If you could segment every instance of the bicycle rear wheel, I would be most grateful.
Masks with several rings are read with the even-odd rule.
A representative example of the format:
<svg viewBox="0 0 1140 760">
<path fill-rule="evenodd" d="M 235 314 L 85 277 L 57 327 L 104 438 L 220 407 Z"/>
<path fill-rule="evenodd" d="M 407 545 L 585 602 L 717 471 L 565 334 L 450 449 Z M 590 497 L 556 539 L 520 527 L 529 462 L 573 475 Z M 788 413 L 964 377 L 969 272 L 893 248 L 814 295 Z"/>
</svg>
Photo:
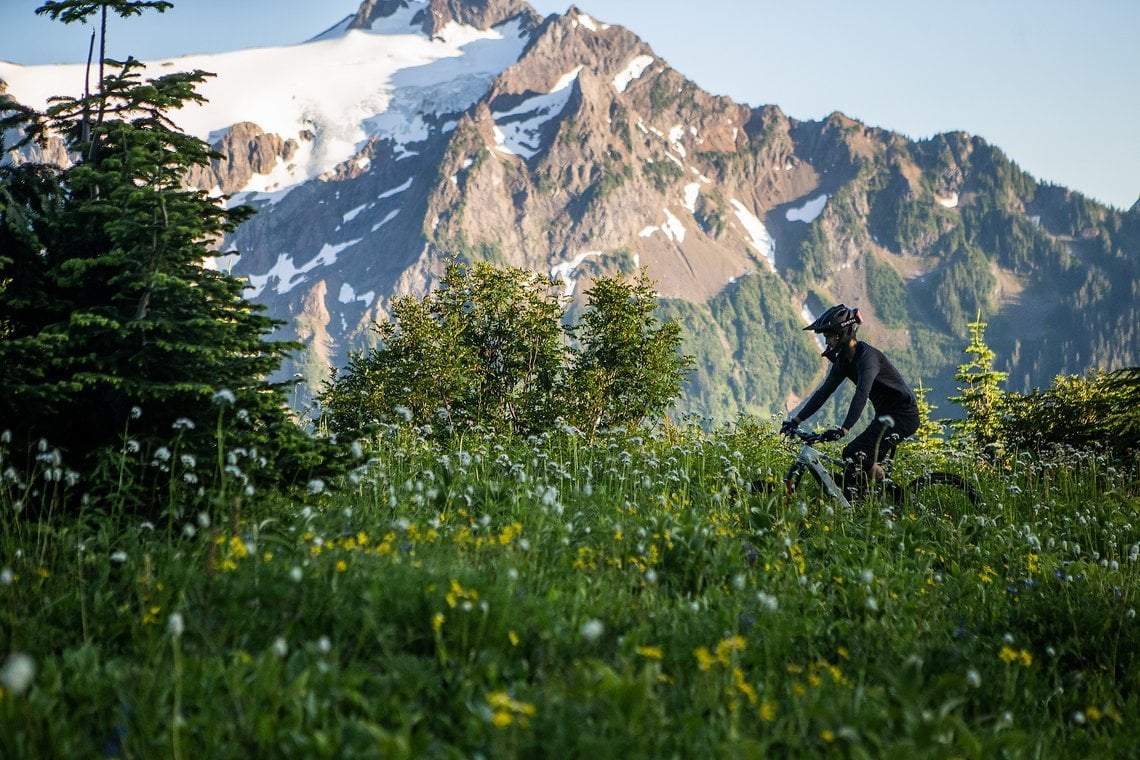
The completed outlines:
<svg viewBox="0 0 1140 760">
<path fill-rule="evenodd" d="M 972 484 L 962 477 L 956 474 L 947 472 L 931 472 L 922 475 L 908 485 L 905 490 L 905 495 L 908 500 L 922 503 L 964 497 L 972 507 L 979 503 L 979 497 Z"/>
</svg>

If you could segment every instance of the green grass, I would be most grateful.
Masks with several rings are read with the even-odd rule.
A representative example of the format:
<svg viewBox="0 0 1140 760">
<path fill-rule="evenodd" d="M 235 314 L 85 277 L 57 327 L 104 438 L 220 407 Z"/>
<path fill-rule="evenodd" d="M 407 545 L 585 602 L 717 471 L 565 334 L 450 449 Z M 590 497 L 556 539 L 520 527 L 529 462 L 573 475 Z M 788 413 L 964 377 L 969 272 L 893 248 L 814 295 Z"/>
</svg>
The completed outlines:
<svg viewBox="0 0 1140 760">
<path fill-rule="evenodd" d="M 81 518 L 30 522 L 29 506 L 68 486 L 48 451 L 22 468 L 9 450 L 0 464 L 0 658 L 0 757 L 241 757 L 780 756 L 1058 757 L 1119 755 L 1140 744 L 1140 627 L 1135 618 L 1140 532 L 1136 479 L 1089 455 L 1069 452 L 1044 462 L 1022 458 L 998 472 L 961 455 L 908 453 L 895 469 L 901 479 L 925 467 L 952 468 L 975 478 L 985 502 L 975 509 L 951 493 L 894 514 L 867 503 L 848 513 L 834 511 L 810 490 L 793 499 L 748 494 L 752 478 L 780 476 L 792 455 L 765 426 L 745 423 L 710 433 L 676 429 L 642 439 L 614 437 L 591 445 L 569 431 L 511 446 L 472 440 L 460 450 L 440 451 L 407 430 L 390 429 L 341 488 L 314 486 L 306 501 L 254 495 L 178 515 L 173 528 L 107 517 L 118 505 L 90 504 Z"/>
</svg>

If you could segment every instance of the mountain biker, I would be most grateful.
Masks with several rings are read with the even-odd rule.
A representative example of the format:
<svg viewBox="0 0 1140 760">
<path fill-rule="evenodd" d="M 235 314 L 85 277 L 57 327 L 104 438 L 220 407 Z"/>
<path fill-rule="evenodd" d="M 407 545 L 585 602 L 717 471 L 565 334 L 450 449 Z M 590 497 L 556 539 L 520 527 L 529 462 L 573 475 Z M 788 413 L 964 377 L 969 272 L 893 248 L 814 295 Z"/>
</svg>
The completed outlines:
<svg viewBox="0 0 1140 760">
<path fill-rule="evenodd" d="M 869 399 L 876 415 L 875 420 L 844 447 L 842 455 L 846 463 L 841 485 L 845 490 L 862 488 L 868 475 L 880 479 L 883 473 L 881 462 L 892 455 L 898 442 L 914 434 L 918 428 L 920 420 L 915 396 L 896 368 L 880 350 L 856 338 L 856 330 L 863 320 L 858 310 L 839 304 L 828 309 L 805 329 L 824 336 L 826 348 L 821 355 L 832 363 L 823 382 L 794 414 L 782 423 L 780 433 L 788 435 L 818 410 L 847 378 L 857 385 L 843 424 L 824 431 L 820 440 L 831 441 L 842 439 L 858 421 Z"/>
</svg>

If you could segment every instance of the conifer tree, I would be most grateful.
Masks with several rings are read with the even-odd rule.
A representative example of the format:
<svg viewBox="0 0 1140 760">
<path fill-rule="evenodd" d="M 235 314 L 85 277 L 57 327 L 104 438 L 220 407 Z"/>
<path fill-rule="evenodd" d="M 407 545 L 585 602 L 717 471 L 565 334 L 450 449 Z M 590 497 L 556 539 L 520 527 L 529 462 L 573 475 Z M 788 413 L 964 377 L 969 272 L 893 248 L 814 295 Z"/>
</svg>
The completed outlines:
<svg viewBox="0 0 1140 760">
<path fill-rule="evenodd" d="M 197 432 L 183 432 L 183 449 L 211 455 L 218 398 L 241 420 L 241 442 L 271 456 L 275 474 L 304 478 L 321 457 L 285 411 L 283 387 L 266 381 L 293 345 L 265 340 L 277 324 L 241 295 L 245 283 L 203 265 L 216 252 L 210 247 L 251 214 L 246 207 L 229 209 L 184 183 L 190 168 L 208 164 L 213 154 L 203 141 L 178 131 L 166 114 L 200 98 L 195 89 L 208 75 L 200 70 L 144 79 L 140 62 L 105 60 L 113 72 L 104 77 L 96 94 L 57 98 L 43 115 L 8 100 L 0 101 L 0 130 L 22 130 L 28 140 L 62 137 L 74 162 L 68 168 L 29 163 L 0 169 L 0 322 L 6 334 L 0 345 L 0 420 L 28 444 L 42 438 L 63 450 L 69 465 L 91 476 L 126 433 L 142 447 L 155 448 L 170 440 L 175 421 L 196 422 Z M 49 3 L 65 22 L 107 8 L 124 15 L 161 4 L 120 2 Z"/>
<path fill-rule="evenodd" d="M 920 380 L 915 389 L 916 403 L 918 408 L 920 421 L 918 429 L 913 438 L 922 450 L 930 450 L 943 441 L 944 435 L 944 426 L 932 417 L 933 411 L 938 408 L 927 399 L 930 389 L 925 387 Z"/>
<path fill-rule="evenodd" d="M 955 432 L 983 449 L 998 442 L 1003 392 L 1000 387 L 1007 377 L 1007 373 L 993 369 L 994 352 L 986 345 L 984 337 L 986 323 L 982 322 L 979 313 L 975 321 L 968 324 L 971 340 L 964 352 L 973 358 L 959 367 L 955 375 L 960 395 L 949 398 L 952 402 L 960 404 L 965 412 L 965 419 L 952 421 L 951 426 Z"/>
</svg>

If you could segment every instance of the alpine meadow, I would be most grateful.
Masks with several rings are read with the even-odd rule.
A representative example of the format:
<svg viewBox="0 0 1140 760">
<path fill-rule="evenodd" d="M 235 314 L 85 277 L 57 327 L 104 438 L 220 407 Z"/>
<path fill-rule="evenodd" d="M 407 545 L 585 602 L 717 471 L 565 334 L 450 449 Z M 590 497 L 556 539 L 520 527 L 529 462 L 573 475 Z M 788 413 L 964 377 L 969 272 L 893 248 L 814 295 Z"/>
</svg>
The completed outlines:
<svg viewBox="0 0 1140 760">
<path fill-rule="evenodd" d="M 571 10 L 542 19 L 523 0 L 366 0 L 354 16 L 293 51 L 369 50 L 379 38 L 420 67 L 372 74 L 395 82 L 389 110 L 362 119 L 378 131 L 353 143 L 313 104 L 296 134 L 240 120 L 207 125 L 207 91 L 226 74 L 117 58 L 106 20 L 169 11 L 165 0 L 52 0 L 35 13 L 94 29 L 84 91 L 27 103 L 37 72 L 0 64 L 0 756 L 5 758 L 932 757 L 1126 757 L 1140 744 L 1140 374 L 1135 316 L 1140 204 L 1123 213 L 1030 178 L 992 146 L 958 132 L 916 143 L 834 114 L 825 123 L 794 122 L 773 106 L 750 109 L 699 91 L 627 31 Z M 837 458 L 841 445 L 804 431 L 793 446 L 778 420 L 825 365 L 803 324 L 844 292 L 863 298 L 870 328 L 915 382 L 920 428 L 848 504 L 810 466 Z M 1048 326 L 1074 314 L 1061 335 L 1025 329 L 1030 297 L 1050 301 Z M 820 415 L 846 408 L 849 388 Z"/>
</svg>

